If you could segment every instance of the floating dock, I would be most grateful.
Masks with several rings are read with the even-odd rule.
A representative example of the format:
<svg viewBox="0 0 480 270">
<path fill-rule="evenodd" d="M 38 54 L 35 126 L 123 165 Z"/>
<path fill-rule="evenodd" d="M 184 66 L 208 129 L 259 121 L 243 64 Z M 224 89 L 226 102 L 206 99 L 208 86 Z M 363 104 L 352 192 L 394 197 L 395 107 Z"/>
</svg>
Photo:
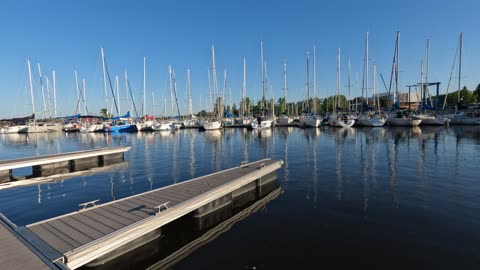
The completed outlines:
<svg viewBox="0 0 480 270">
<path fill-rule="evenodd" d="M 130 147 L 113 147 L 109 148 L 100 148 L 96 149 L 49 155 L 8 160 L 4 160 L 0 161 L 0 183 L 4 183 L 12 181 L 23 180 L 14 177 L 12 171 L 15 169 L 32 167 L 32 175 L 25 177 L 29 179 L 41 177 L 46 177 L 56 175 L 88 170 L 94 168 L 102 167 L 123 162 L 124 160 L 124 153 L 130 150 Z"/>
<path fill-rule="evenodd" d="M 6 218 L 0 214 L 0 261 L 1 269 L 43 270 L 54 269 L 69 269 L 60 262 L 53 262 L 51 261 L 37 250 L 26 240 L 22 236 L 16 229 L 18 228 Z"/>
<path fill-rule="evenodd" d="M 22 234 L 29 235 L 28 239 L 34 239 L 33 246 L 52 262 L 65 265 L 70 269 L 76 269 L 125 245 L 148 234 L 177 219 L 190 213 L 199 216 L 205 215 L 232 202 L 234 198 L 254 189 L 273 179 L 270 175 L 281 167 L 284 161 L 278 160 L 266 159 L 250 163 L 243 163 L 238 167 L 218 172 L 169 186 L 100 205 L 96 205 L 99 200 L 83 203 L 79 211 L 21 227 Z"/>
</svg>

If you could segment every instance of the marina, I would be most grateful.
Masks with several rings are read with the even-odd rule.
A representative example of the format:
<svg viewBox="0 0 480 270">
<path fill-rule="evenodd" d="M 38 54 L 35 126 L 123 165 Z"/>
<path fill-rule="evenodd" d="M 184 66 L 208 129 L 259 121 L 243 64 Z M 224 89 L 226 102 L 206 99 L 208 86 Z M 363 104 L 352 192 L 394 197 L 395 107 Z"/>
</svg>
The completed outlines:
<svg viewBox="0 0 480 270">
<path fill-rule="evenodd" d="M 287 1 L 273 4 L 269 1 L 26 1 L 7 1 L 0 10 L 0 60 L 0 270 L 143 270 L 237 269 L 248 270 L 289 269 L 480 269 L 480 80 L 479 28 L 473 23 L 480 9 L 480 1 L 329 1 Z"/>
<path fill-rule="evenodd" d="M 276 127 L 269 130 L 228 129 L 199 132 L 193 128 L 162 132 L 144 132 L 112 135 L 91 133 L 62 134 L 58 133 L 0 135 L 2 153 L 10 153 L 9 159 L 16 159 L 36 153 L 41 156 L 55 153 L 81 151 L 95 145 L 99 147 L 132 147 L 124 154 L 129 166 L 84 176 L 73 176 L 67 180 L 57 179 L 49 182 L 0 190 L 0 212 L 20 228 L 25 228 L 46 239 L 59 250 L 57 259 L 65 257 L 67 267 L 75 268 L 85 263 L 96 269 L 114 269 L 125 263 L 134 268 L 172 266 L 164 260 L 172 254 L 182 254 L 183 246 L 190 242 L 176 242 L 181 236 L 172 236 L 168 242 L 156 237 L 172 229 L 155 230 L 142 241 L 121 249 L 108 256 L 100 251 L 92 258 L 80 251 L 90 242 L 115 228 L 99 227 L 93 232 L 75 223 L 85 217 L 89 224 L 95 220 L 88 216 L 101 211 L 104 215 L 134 209 L 113 224 L 119 229 L 144 218 L 155 220 L 155 207 L 167 202 L 165 214 L 180 204 L 176 201 L 206 189 L 196 185 L 188 194 L 178 190 L 184 180 L 197 178 L 238 166 L 244 161 L 259 160 L 271 157 L 272 161 L 283 160 L 283 165 L 277 172 L 276 181 L 283 190 L 282 195 L 269 202 L 267 209 L 253 214 L 193 253 L 173 259 L 175 269 L 188 269 L 196 265 L 202 268 L 210 265 L 207 259 L 214 253 L 220 267 L 244 267 L 266 263 L 270 268 L 293 267 L 307 268 L 315 265 L 313 249 L 322 241 L 327 244 L 319 250 L 331 255 L 324 265 L 339 265 L 343 260 L 332 255 L 337 252 L 369 243 L 365 251 L 355 251 L 345 257 L 361 255 L 368 259 L 378 253 L 385 258 L 400 254 L 409 258 L 401 267 L 411 263 L 432 266 L 455 266 L 460 261 L 469 266 L 476 261 L 480 236 L 471 225 L 480 223 L 480 217 L 476 211 L 478 189 L 475 170 L 480 133 L 476 126 L 426 127 L 334 128 L 301 129 L 296 127 Z M 190 224 L 183 227 L 173 226 L 176 235 L 183 235 L 208 222 L 211 216 L 223 216 L 220 211 L 239 205 L 236 198 L 230 203 L 222 197 L 215 206 L 179 218 Z M 78 236 L 69 232 L 74 238 L 63 244 L 42 230 L 47 227 L 57 232 L 70 228 L 64 226 L 72 226 L 86 233 Z M 251 184 L 237 194 L 259 191 L 259 184 Z M 171 188 L 177 190 L 162 201 L 157 193 Z M 278 254 L 286 258 L 279 264 L 267 258 Z M 370 266 L 384 265 L 387 261 L 380 259 L 364 264 Z M 430 231 L 432 221 L 437 224 L 435 233 Z M 96 206 L 86 205 L 88 210 L 81 210 L 87 202 L 94 202 Z M 248 255 L 241 251 L 248 248 L 254 252 Z M 422 249 L 421 257 L 416 256 L 416 248 Z M 435 248 L 437 241 L 442 241 L 441 249 Z M 297 241 L 295 250 L 287 247 Z M 88 254 L 96 254 L 94 250 L 86 249 Z M 137 209 L 139 202 L 147 208 Z M 416 239 L 404 237 L 413 233 Z M 455 245 L 462 240 L 462 246 Z M 206 220 L 199 223 L 195 219 Z"/>
</svg>

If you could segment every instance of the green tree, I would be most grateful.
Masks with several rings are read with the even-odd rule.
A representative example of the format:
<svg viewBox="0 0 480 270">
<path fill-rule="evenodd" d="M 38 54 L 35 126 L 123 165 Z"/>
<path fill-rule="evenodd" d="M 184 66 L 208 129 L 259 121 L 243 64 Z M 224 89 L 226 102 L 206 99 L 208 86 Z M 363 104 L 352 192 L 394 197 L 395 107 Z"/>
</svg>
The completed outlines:
<svg viewBox="0 0 480 270">
<path fill-rule="evenodd" d="M 106 108 L 102 108 L 100 111 L 100 115 L 104 118 L 110 118 L 114 116 L 110 113 L 109 114 Z"/>
<path fill-rule="evenodd" d="M 479 83 L 474 91 L 475 96 L 476 98 L 476 102 L 480 102 L 480 85 Z"/>
</svg>

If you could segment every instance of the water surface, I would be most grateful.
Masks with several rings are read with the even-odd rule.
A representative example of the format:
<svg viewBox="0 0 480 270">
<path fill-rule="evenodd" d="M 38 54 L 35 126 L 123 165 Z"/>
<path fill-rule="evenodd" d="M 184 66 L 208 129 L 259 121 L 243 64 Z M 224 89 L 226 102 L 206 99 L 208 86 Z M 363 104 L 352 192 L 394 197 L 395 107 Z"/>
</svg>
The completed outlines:
<svg viewBox="0 0 480 270">
<path fill-rule="evenodd" d="M 341 129 L 326 128 L 320 129 L 277 128 L 260 132 L 237 129 L 201 132 L 197 130 L 130 134 L 59 134 L 0 135 L 0 160 L 110 146 L 133 146 L 126 155 L 127 165 L 113 170 L 36 185 L 0 190 L 0 211 L 19 226 L 78 210 L 81 203 L 98 199 L 103 203 L 238 165 L 244 160 L 253 161 L 263 158 L 283 159 L 285 163 L 279 172 L 277 181 L 284 193 L 271 201 L 262 209 L 234 224 L 230 229 L 174 265 L 172 269 L 274 269 L 363 268 L 410 269 L 414 268 L 441 269 L 480 269 L 480 127 L 357 128 Z M 24 174 L 29 172 L 18 170 L 15 174 Z M 147 267 L 144 263 L 138 263 L 139 268 Z M 135 264 L 125 268 L 136 269 Z"/>
</svg>

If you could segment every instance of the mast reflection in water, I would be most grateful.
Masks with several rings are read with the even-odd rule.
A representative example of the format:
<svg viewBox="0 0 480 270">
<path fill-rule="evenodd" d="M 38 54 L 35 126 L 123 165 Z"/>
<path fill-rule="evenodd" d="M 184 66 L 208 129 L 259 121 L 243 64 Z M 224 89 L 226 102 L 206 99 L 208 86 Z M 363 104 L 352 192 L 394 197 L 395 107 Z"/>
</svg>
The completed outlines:
<svg viewBox="0 0 480 270">
<path fill-rule="evenodd" d="M 226 129 L 222 131 L 200 132 L 195 129 L 133 134 L 14 134 L 0 134 L 0 160 L 103 147 L 128 145 L 132 147 L 126 156 L 127 165 L 111 170 L 92 173 L 35 185 L 0 190 L 0 211 L 17 225 L 24 225 L 78 210 L 78 204 L 98 199 L 104 203 L 233 167 L 244 161 L 254 161 L 264 158 L 283 159 L 285 164 L 278 172 L 278 183 L 284 190 L 283 194 L 266 205 L 266 209 L 249 216 L 212 241 L 186 256 L 177 256 L 172 267 L 176 269 L 301 269 L 335 268 L 352 269 L 363 268 L 412 269 L 480 269 L 480 179 L 479 175 L 480 153 L 480 126 L 425 127 L 410 128 L 398 127 L 345 129 L 326 127 L 315 129 L 304 129 L 285 127 L 258 132 L 245 129 Z M 152 266 L 232 217 L 240 210 L 224 210 L 212 215 L 213 224 L 207 217 L 195 219 L 195 212 L 187 219 L 174 224 L 172 229 L 162 228 L 163 237 L 151 236 L 155 248 L 144 248 L 140 255 L 126 255 L 129 262 L 107 263 L 104 267 L 139 269 Z M 238 209 L 241 199 L 231 209 Z M 158 267 L 171 267 L 170 262 Z M 145 243 L 137 243 L 138 248 Z"/>
</svg>

